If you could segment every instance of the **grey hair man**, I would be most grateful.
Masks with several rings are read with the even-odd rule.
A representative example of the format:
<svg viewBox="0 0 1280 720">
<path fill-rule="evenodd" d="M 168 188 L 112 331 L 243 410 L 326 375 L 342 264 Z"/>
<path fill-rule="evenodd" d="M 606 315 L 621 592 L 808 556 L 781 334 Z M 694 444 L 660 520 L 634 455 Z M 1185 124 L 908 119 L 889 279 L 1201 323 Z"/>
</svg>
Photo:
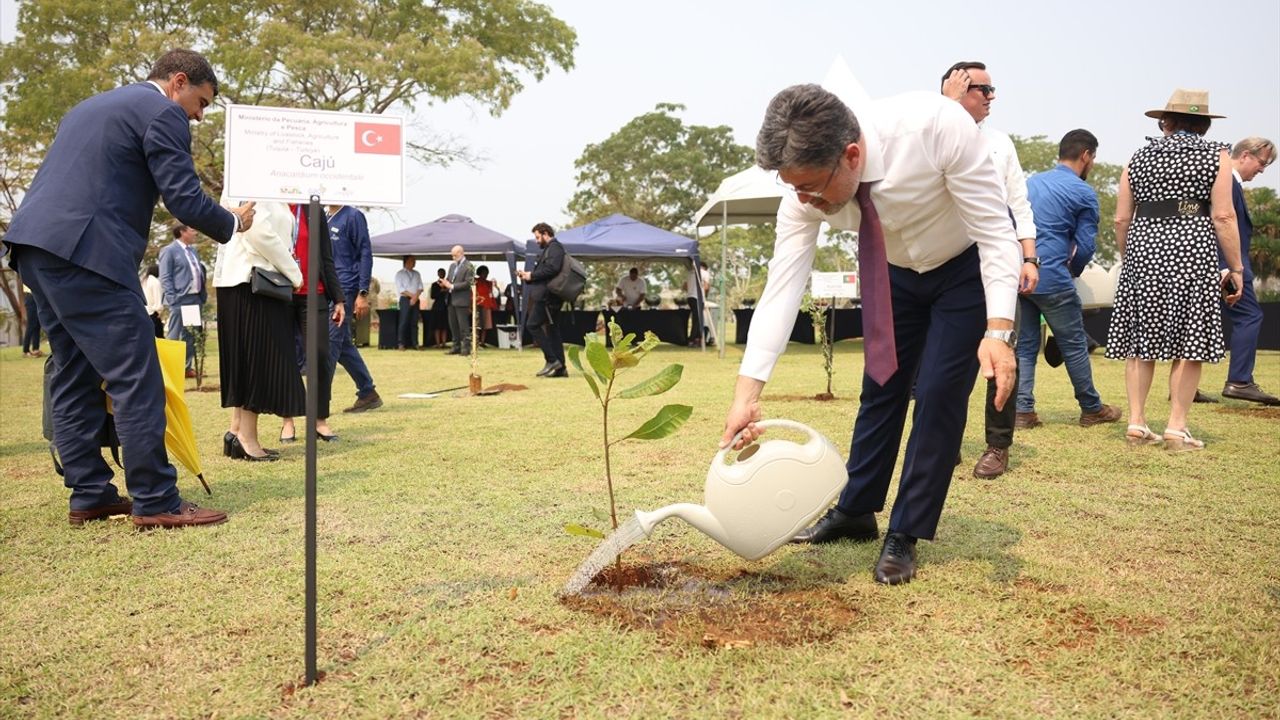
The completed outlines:
<svg viewBox="0 0 1280 720">
<path fill-rule="evenodd" d="M 465 256 L 464 248 L 457 244 L 450 249 L 452 261 L 447 271 L 445 279 L 440 282 L 448 292 L 449 322 L 453 340 L 451 349 L 445 353 L 452 355 L 469 354 L 472 343 L 472 287 L 475 277 L 473 265 Z"/>
<path fill-rule="evenodd" d="M 1021 256 L 999 177 L 973 120 L 959 105 L 935 93 L 911 93 L 875 102 L 864 101 L 857 86 L 843 87 L 840 95 L 813 84 L 785 88 L 771 101 L 757 140 L 757 163 L 789 189 L 777 211 L 777 238 L 765 288 L 756 310 L 721 442 L 739 448 L 759 437 L 760 396 L 778 358 L 785 350 L 814 260 L 821 224 L 858 231 L 866 363 L 848 462 L 848 482 L 837 504 L 817 524 L 797 535 L 796 542 L 869 541 L 880 537 L 874 513 L 883 510 L 902 436 L 916 368 L 916 408 L 899 487 L 874 579 L 889 584 L 908 582 L 916 575 L 916 539 L 934 537 L 963 435 L 969 396 L 978 371 L 997 381 L 997 408 L 1008 400 L 1014 385 L 1013 321 Z"/>
</svg>

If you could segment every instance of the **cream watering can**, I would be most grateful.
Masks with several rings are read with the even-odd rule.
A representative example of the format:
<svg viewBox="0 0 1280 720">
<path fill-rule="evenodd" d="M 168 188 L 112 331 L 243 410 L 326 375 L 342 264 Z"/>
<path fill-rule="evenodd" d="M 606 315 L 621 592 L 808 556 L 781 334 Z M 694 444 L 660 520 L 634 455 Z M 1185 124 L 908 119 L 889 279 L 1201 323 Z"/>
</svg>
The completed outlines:
<svg viewBox="0 0 1280 720">
<path fill-rule="evenodd" d="M 656 525 L 672 517 L 679 517 L 737 554 L 749 560 L 759 559 L 787 542 L 816 519 L 835 499 L 847 482 L 846 466 L 838 450 L 823 436 L 808 426 L 790 420 L 772 419 L 755 423 L 760 428 L 789 428 L 808 435 L 808 442 L 801 444 L 785 440 L 768 440 L 744 449 L 733 464 L 726 463 L 727 448 L 718 452 L 711 464 L 705 484 L 705 506 L 688 503 L 673 504 L 650 512 L 636 511 L 635 516 L 645 536 L 649 536 Z"/>
</svg>

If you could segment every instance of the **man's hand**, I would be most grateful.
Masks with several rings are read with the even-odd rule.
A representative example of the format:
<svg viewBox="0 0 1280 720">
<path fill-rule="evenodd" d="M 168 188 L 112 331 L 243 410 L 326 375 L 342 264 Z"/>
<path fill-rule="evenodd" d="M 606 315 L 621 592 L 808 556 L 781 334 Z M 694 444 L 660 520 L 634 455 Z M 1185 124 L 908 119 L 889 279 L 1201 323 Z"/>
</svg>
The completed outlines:
<svg viewBox="0 0 1280 720">
<path fill-rule="evenodd" d="M 762 418 L 759 403 L 759 398 L 765 382 L 745 376 L 739 376 L 735 389 L 735 396 L 726 419 L 724 432 L 719 446 L 723 449 L 733 444 L 733 450 L 739 450 L 758 439 L 764 432 L 754 424 Z M 744 432 L 735 444 L 734 438 L 740 430 Z"/>
<path fill-rule="evenodd" d="M 334 325 L 341 326 L 345 319 L 345 303 L 334 303 L 334 310 L 331 316 Z"/>
<path fill-rule="evenodd" d="M 1239 301 L 1243 294 L 1244 284 L 1243 276 L 1242 272 L 1236 271 L 1225 273 L 1222 282 L 1225 302 L 1230 306 L 1234 306 Z M 1228 294 L 1228 280 L 1235 286 L 1235 292 Z"/>
<path fill-rule="evenodd" d="M 453 286 L 453 283 L 446 279 L 441 278 L 439 282 L 441 283 L 442 287 L 448 290 L 452 290 Z"/>
<path fill-rule="evenodd" d="M 369 312 L 369 302 L 366 296 L 362 295 L 357 295 L 354 302 L 354 314 L 357 319 L 363 319 Z"/>
<path fill-rule="evenodd" d="M 983 338 L 978 349 L 981 373 L 986 380 L 996 379 L 996 393 L 993 406 L 998 410 L 1002 410 L 1014 390 L 1016 362 L 1012 348 L 1003 341 L 992 338 Z"/>
<path fill-rule="evenodd" d="M 521 279 L 526 281 L 530 281 L 531 271 L 526 271 L 521 270 L 517 272 L 517 276 Z"/>
<path fill-rule="evenodd" d="M 1024 294 L 1033 293 L 1038 284 L 1039 276 L 1039 268 L 1032 263 L 1024 262 L 1022 265 L 1019 284 L 1019 293 Z"/>
<path fill-rule="evenodd" d="M 943 83 L 942 94 L 952 100 L 959 101 L 969 89 L 970 82 L 970 77 L 968 71 L 963 69 L 958 69 L 951 72 Z"/>
<path fill-rule="evenodd" d="M 231 208 L 230 211 L 237 216 L 239 225 L 238 231 L 242 232 L 249 230 L 253 223 L 255 212 L 254 208 L 256 203 L 253 201 L 249 201 L 235 208 Z"/>
</svg>

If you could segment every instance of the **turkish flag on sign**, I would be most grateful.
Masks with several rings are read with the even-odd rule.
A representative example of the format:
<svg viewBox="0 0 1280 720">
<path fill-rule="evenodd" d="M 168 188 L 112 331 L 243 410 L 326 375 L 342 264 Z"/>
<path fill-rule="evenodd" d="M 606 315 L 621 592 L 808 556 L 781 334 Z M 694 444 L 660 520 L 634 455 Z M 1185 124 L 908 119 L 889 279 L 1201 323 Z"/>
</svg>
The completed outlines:
<svg viewBox="0 0 1280 720">
<path fill-rule="evenodd" d="M 354 152 L 361 153 L 400 155 L 401 149 L 400 126 L 390 124 L 354 122 Z"/>
</svg>

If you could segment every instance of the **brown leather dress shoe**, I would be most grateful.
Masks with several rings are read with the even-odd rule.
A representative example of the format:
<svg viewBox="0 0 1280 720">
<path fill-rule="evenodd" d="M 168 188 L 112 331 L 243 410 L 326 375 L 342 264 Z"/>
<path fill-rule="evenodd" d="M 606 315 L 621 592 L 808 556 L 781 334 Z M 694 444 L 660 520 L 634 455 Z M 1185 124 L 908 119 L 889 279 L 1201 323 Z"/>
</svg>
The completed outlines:
<svg viewBox="0 0 1280 720">
<path fill-rule="evenodd" d="M 1036 413 L 1032 411 L 1030 412 L 1016 412 L 1014 425 L 1015 429 L 1025 430 L 1037 427 L 1043 424 Z"/>
<path fill-rule="evenodd" d="M 886 536 L 880 557 L 873 572 L 874 580 L 879 583 L 893 585 L 910 582 L 916 574 L 916 539 L 899 532 L 890 532 Z"/>
<path fill-rule="evenodd" d="M 1008 448 L 999 448 L 989 445 L 976 464 L 973 473 L 974 477 L 985 479 L 996 478 L 1008 470 Z"/>
<path fill-rule="evenodd" d="M 130 499 L 121 498 L 114 502 L 89 509 L 81 510 L 70 510 L 68 515 L 69 523 L 74 526 L 80 526 L 90 521 L 104 519 L 111 516 L 126 515 L 130 514 L 132 509 L 132 503 Z"/>
<path fill-rule="evenodd" d="M 1091 413 L 1081 413 L 1079 420 L 1079 425 L 1083 427 L 1089 427 L 1106 423 L 1114 422 L 1120 419 L 1122 413 L 1119 408 L 1104 404 L 1098 411 Z"/>
<path fill-rule="evenodd" d="M 365 396 L 358 398 L 352 406 L 342 411 L 348 413 L 355 413 L 362 412 L 379 408 L 383 406 L 383 402 L 378 393 L 374 391 Z"/>
<path fill-rule="evenodd" d="M 137 530 L 149 530 L 159 528 L 174 528 L 220 524 L 227 520 L 226 512 L 200 507 L 196 504 L 183 500 L 176 512 L 142 516 L 135 515 L 131 518 Z"/>
<path fill-rule="evenodd" d="M 1227 382 L 1221 393 L 1223 397 L 1254 402 L 1269 406 L 1275 406 L 1280 405 L 1280 399 L 1265 392 L 1255 383 L 1239 384 Z"/>
</svg>

